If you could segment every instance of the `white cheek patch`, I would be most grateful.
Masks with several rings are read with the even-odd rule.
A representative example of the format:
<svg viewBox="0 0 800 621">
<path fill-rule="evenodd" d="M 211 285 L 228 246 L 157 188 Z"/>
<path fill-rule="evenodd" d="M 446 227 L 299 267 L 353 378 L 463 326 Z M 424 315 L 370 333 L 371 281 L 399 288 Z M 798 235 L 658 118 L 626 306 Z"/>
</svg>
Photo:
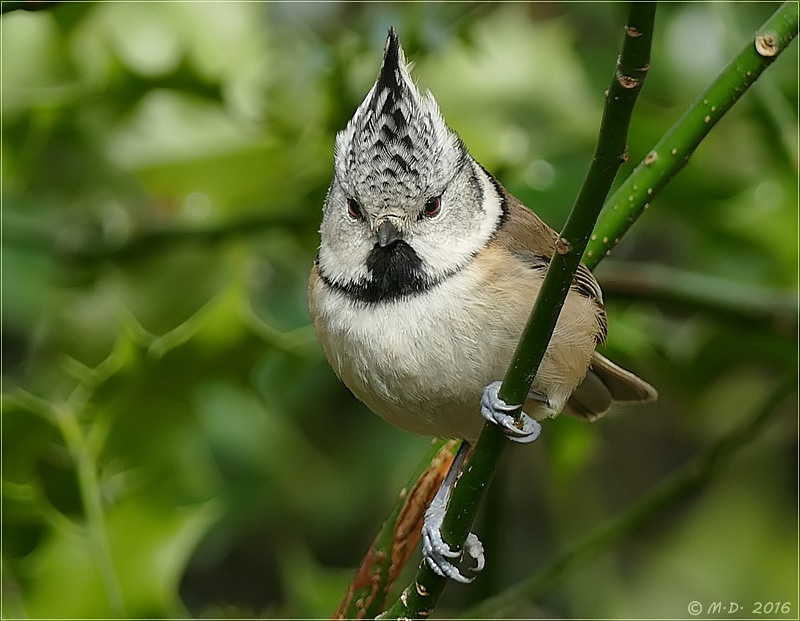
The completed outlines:
<svg viewBox="0 0 800 621">
<path fill-rule="evenodd" d="M 473 161 L 472 165 L 483 191 L 483 203 L 482 205 L 484 214 L 478 231 L 476 235 L 478 239 L 475 250 L 483 246 L 495 231 L 500 221 L 502 214 L 502 200 L 495 185 L 483 169 Z"/>
<path fill-rule="evenodd" d="M 456 271 L 471 260 L 474 255 L 485 246 L 499 224 L 502 214 L 502 200 L 495 186 L 485 172 L 478 164 L 471 160 L 471 165 L 482 190 L 481 212 L 476 219 L 478 226 L 467 235 L 461 235 L 454 229 L 454 235 L 438 237 L 438 241 L 434 244 L 431 239 L 416 238 L 410 243 L 423 261 L 427 271 L 435 280 L 437 276 Z"/>
<path fill-rule="evenodd" d="M 366 263 L 367 258 L 371 248 L 368 237 L 361 232 L 355 231 L 346 231 L 345 236 L 334 243 L 323 231 L 323 241 L 319 250 L 319 263 L 321 270 L 329 280 L 342 285 L 352 282 L 367 279 L 369 274 Z"/>
</svg>

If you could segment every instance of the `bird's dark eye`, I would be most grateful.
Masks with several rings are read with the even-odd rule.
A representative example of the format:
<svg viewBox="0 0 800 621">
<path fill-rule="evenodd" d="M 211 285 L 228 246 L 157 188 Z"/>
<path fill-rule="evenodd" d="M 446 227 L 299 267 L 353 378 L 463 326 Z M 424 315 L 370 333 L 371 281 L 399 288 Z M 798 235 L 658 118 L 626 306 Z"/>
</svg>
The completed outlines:
<svg viewBox="0 0 800 621">
<path fill-rule="evenodd" d="M 441 196 L 436 196 L 428 199 L 425 204 L 423 213 L 427 217 L 434 217 L 439 214 L 441 207 Z"/>
<path fill-rule="evenodd" d="M 359 204 L 355 199 L 349 198 L 347 201 L 347 205 L 348 215 L 352 218 L 358 220 L 362 219 L 363 215 L 362 216 L 361 208 Z"/>
</svg>

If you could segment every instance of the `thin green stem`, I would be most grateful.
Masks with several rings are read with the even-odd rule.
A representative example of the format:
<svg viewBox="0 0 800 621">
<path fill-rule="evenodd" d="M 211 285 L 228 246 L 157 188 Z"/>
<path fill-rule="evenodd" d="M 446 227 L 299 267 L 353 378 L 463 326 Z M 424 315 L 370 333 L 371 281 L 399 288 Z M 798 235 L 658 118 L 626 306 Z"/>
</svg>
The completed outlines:
<svg viewBox="0 0 800 621">
<path fill-rule="evenodd" d="M 254 214 L 205 227 L 193 227 L 178 225 L 160 229 L 155 229 L 133 236 L 121 244 L 114 245 L 100 240 L 91 241 L 76 247 L 68 247 L 59 242 L 59 237 L 55 231 L 32 227 L 27 223 L 11 220 L 4 231 L 4 242 L 17 247 L 54 253 L 62 261 L 73 261 L 77 263 L 91 264 L 107 261 L 123 262 L 140 258 L 161 251 L 168 251 L 175 245 L 183 244 L 201 246 L 206 248 L 210 245 L 241 236 L 256 235 L 264 231 L 281 228 L 296 231 L 303 221 L 296 215 Z"/>
<path fill-rule="evenodd" d="M 622 236 L 650 204 L 653 199 L 684 166 L 700 143 L 719 120 L 788 46 L 797 34 L 800 5 L 796 2 L 786 2 L 768 20 L 704 92 L 700 94 L 685 113 L 650 151 L 613 195 L 608 199 L 583 257 L 583 262 L 591 269 L 612 250 Z"/>
<path fill-rule="evenodd" d="M 706 311 L 726 319 L 742 322 L 764 324 L 779 333 L 796 334 L 800 309 L 795 292 L 783 291 L 736 280 L 682 270 L 663 265 L 639 264 L 605 261 L 597 276 L 608 299 L 632 299 L 654 301 L 660 305 L 665 304 L 692 311 Z"/>
<path fill-rule="evenodd" d="M 85 528 L 77 528 L 75 524 L 48 503 L 42 506 L 48 521 L 61 531 L 71 535 L 76 534 L 86 538 L 89 552 L 95 565 L 106 596 L 110 615 L 116 617 L 124 617 L 124 601 L 120 584 L 113 561 L 99 481 L 97 474 L 97 464 L 91 443 L 81 426 L 76 413 L 86 406 L 91 394 L 90 382 L 78 384 L 65 403 L 53 403 L 22 390 L 16 390 L 13 394 L 2 395 L 2 409 L 18 408 L 39 416 L 55 426 L 59 431 L 69 454 L 75 463 L 78 485 L 85 517 Z M 83 370 L 88 379 L 104 379 L 109 370 L 105 362 L 97 367 L 98 371 Z M 14 491 L 14 487 L 4 485 L 3 492 Z M 34 490 L 24 491 L 33 499 Z M 17 485 L 17 493 L 25 490 Z"/>
<path fill-rule="evenodd" d="M 46 1 L 42 0 L 35 2 L 28 0 L 20 0 L 16 1 L 13 0 L 9 1 L 4 1 L 0 7 L 0 14 L 4 14 L 15 10 L 36 11 L 54 8 L 62 2 L 56 0 L 50 1 Z"/>
<path fill-rule="evenodd" d="M 124 602 L 120 585 L 114 565 L 97 474 L 97 466 L 90 447 L 74 411 L 68 404 L 52 406 L 56 423 L 64 439 L 67 449 L 75 461 L 80 492 L 85 513 L 86 527 L 90 551 L 102 582 L 111 615 L 115 617 L 124 617 Z"/>
</svg>

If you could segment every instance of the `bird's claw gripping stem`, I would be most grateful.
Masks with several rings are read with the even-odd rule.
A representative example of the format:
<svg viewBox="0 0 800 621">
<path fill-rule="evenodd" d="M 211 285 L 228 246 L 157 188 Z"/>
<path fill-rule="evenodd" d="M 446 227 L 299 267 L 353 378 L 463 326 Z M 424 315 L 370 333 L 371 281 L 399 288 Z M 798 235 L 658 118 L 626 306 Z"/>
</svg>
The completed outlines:
<svg viewBox="0 0 800 621">
<path fill-rule="evenodd" d="M 448 503 L 459 471 L 469 449 L 469 442 L 463 441 L 446 476 L 425 514 L 422 529 L 422 554 L 429 567 L 438 575 L 449 578 L 462 583 L 471 583 L 475 576 L 465 576 L 450 559 L 458 559 L 463 553 L 459 551 L 454 550 L 442 539 L 441 528 Z M 485 562 L 483 545 L 474 533 L 469 533 L 464 544 L 464 552 L 476 563 L 471 570 L 475 574 L 484 568 Z"/>
<path fill-rule="evenodd" d="M 541 431 L 541 425 L 536 421 L 523 412 L 519 413 L 518 418 L 515 418 L 508 413 L 519 409 L 521 405 L 510 405 L 506 403 L 499 397 L 498 392 L 501 385 L 501 381 L 496 381 L 485 387 L 481 400 L 481 413 L 485 419 L 499 426 L 502 431 L 513 441 L 521 443 L 530 443 L 537 439 Z M 541 400 L 547 402 L 546 397 L 541 396 Z M 538 394 L 531 395 L 536 398 L 540 397 Z"/>
<path fill-rule="evenodd" d="M 465 576 L 450 559 L 457 559 L 463 554 L 459 551 L 452 550 L 448 544 L 443 541 L 441 533 L 441 527 L 445 511 L 445 506 L 433 503 L 426 512 L 422 530 L 422 553 L 429 567 L 438 575 L 449 578 L 462 583 L 469 583 L 473 581 L 475 576 Z M 484 549 L 482 544 L 476 535 L 470 531 L 464 545 L 464 552 L 475 561 L 475 565 L 470 569 L 474 573 L 481 571 L 485 564 Z"/>
</svg>

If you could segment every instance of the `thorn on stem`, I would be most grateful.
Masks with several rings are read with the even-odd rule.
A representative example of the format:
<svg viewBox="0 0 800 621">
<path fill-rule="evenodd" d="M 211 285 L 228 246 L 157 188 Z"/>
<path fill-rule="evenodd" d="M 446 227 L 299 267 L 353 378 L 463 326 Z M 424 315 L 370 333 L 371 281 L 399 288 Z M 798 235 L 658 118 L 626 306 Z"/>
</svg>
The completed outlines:
<svg viewBox="0 0 800 621">
<path fill-rule="evenodd" d="M 635 27 L 633 26 L 627 26 L 626 24 L 625 29 L 626 34 L 632 38 L 637 38 L 641 36 L 642 32 Z"/>
<path fill-rule="evenodd" d="M 769 33 L 763 34 L 757 35 L 755 39 L 755 48 L 759 55 L 766 57 L 773 57 L 779 52 L 775 36 Z"/>
</svg>

